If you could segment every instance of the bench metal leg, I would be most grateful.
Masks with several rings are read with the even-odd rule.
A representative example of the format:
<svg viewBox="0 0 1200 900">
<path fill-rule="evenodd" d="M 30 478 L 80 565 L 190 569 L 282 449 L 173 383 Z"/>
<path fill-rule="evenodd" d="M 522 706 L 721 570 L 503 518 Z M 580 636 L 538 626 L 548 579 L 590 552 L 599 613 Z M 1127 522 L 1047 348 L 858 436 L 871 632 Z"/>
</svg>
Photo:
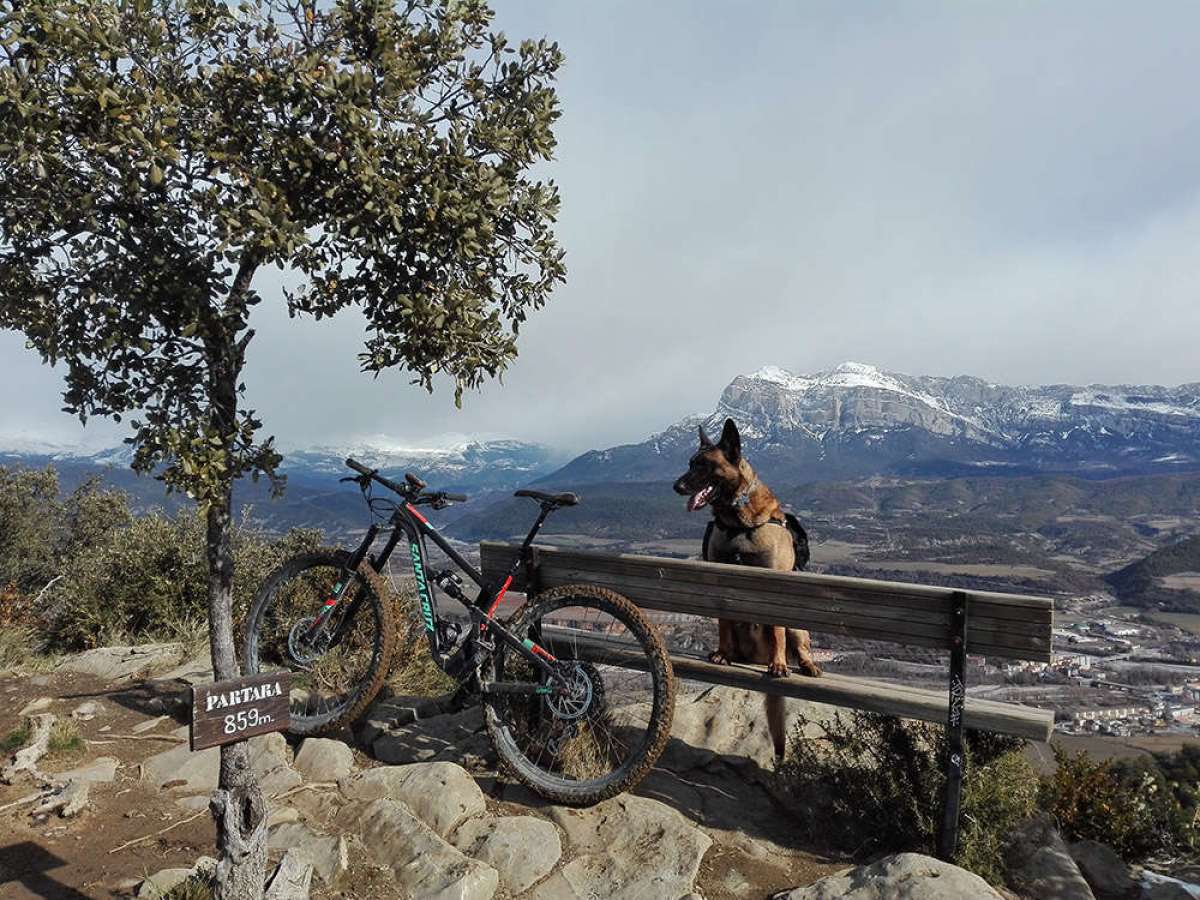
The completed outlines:
<svg viewBox="0 0 1200 900">
<path fill-rule="evenodd" d="M 938 850 L 940 858 L 951 862 L 957 850 L 961 797 L 965 763 L 963 735 L 963 718 L 965 695 L 965 675 L 967 620 L 967 595 L 963 592 L 955 592 L 952 597 L 949 702 L 947 729 L 947 757 L 945 763 L 946 779 L 943 818 Z"/>
</svg>

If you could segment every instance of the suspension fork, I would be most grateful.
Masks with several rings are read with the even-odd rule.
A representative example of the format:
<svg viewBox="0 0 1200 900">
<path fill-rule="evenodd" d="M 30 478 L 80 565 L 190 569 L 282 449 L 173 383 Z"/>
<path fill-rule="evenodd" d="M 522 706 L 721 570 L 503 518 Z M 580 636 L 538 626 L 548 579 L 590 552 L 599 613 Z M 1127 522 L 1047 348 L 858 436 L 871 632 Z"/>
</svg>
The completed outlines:
<svg viewBox="0 0 1200 900">
<path fill-rule="evenodd" d="M 338 579 L 311 626 L 305 634 L 305 640 L 312 643 L 325 628 L 341 599 L 357 575 L 358 568 L 362 563 L 380 531 L 380 525 L 372 523 L 369 527 L 364 539 L 339 574 Z M 362 601 L 361 595 L 355 597 L 339 624 L 330 645 L 340 640 Z"/>
</svg>

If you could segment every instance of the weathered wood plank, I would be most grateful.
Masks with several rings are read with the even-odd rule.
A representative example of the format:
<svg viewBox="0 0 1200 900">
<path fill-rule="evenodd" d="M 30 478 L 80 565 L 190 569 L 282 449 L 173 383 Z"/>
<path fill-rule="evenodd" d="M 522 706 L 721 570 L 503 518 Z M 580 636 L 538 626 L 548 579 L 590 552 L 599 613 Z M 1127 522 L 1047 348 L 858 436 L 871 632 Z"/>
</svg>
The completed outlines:
<svg viewBox="0 0 1200 900">
<path fill-rule="evenodd" d="M 949 606 L 952 589 L 800 573 L 779 573 L 697 561 L 610 555 L 539 547 L 540 568 L 544 586 L 584 581 L 612 588 L 646 609 L 806 628 L 813 631 L 942 648 L 949 647 Z M 1051 657 L 1052 602 L 1048 599 L 970 591 L 968 651 L 995 656 L 1048 661 Z M 508 569 L 518 546 L 488 542 L 480 545 L 484 575 L 493 576 Z"/>
<path fill-rule="evenodd" d="M 582 581 L 607 587 L 633 598 L 646 598 L 649 608 L 673 609 L 699 615 L 720 614 L 727 618 L 739 618 L 728 614 L 743 611 L 763 620 L 804 627 L 817 622 L 885 633 L 895 627 L 906 627 L 917 633 L 949 638 L 948 616 L 937 610 L 912 610 L 844 601 L 824 602 L 801 597 L 717 588 L 682 586 L 669 582 L 654 584 L 644 580 L 609 574 L 596 574 L 582 568 L 551 566 L 544 571 L 545 587 Z M 971 631 L 983 635 L 992 631 L 1003 636 L 1001 643 L 1011 643 L 1015 649 L 1049 649 L 1050 630 L 1047 624 L 1015 623 L 981 614 L 972 617 Z M 771 615 L 789 615 L 794 621 L 774 620 Z"/>
<path fill-rule="evenodd" d="M 595 572 L 607 572 L 702 584 L 732 583 L 742 588 L 753 583 L 756 590 L 796 592 L 802 584 L 806 592 L 821 596 L 830 591 L 841 591 L 847 596 L 876 593 L 891 598 L 908 597 L 947 602 L 954 588 L 800 572 L 784 572 L 718 563 L 631 554 L 613 554 L 539 546 L 538 551 L 544 562 L 554 565 L 576 565 Z M 1049 598 L 981 591 L 968 591 L 977 605 L 983 607 L 990 605 L 1012 609 L 1016 617 L 1049 622 L 1053 604 Z M 487 568 L 489 556 L 497 563 L 510 564 L 520 545 L 501 542 L 482 542 L 480 546 Z"/>
<path fill-rule="evenodd" d="M 724 685 L 817 702 L 944 724 L 948 710 L 948 693 L 828 673 L 816 679 L 793 675 L 781 678 L 767 677 L 764 667 L 743 664 L 717 665 L 693 656 L 673 655 L 671 659 L 677 678 Z M 1053 711 L 974 698 L 967 696 L 965 710 L 965 727 L 1000 732 L 1039 741 L 1048 741 L 1053 728 Z M 548 628 L 545 633 L 552 646 L 560 641 L 575 648 L 577 657 L 600 663 L 645 670 L 645 657 L 613 641 L 571 629 Z"/>
</svg>

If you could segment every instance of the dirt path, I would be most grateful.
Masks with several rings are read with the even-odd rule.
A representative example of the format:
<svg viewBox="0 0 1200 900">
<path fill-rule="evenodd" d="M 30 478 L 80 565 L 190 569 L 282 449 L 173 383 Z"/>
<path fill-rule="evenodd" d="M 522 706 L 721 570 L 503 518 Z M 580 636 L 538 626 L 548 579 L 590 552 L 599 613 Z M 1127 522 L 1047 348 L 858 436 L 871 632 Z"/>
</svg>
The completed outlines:
<svg viewBox="0 0 1200 900">
<path fill-rule="evenodd" d="M 0 739 L 9 734 L 22 723 L 21 709 L 36 698 L 51 698 L 47 711 L 67 720 L 74 709 L 91 700 L 101 706 L 98 715 L 86 721 L 74 721 L 85 744 L 79 751 L 46 759 L 41 767 L 47 774 L 81 767 L 104 757 L 115 757 L 120 763 L 113 782 L 92 784 L 88 809 L 77 818 L 63 819 L 54 814 L 39 823 L 30 816 L 31 805 L 13 806 L 0 814 L 0 898 L 102 898 L 130 896 L 129 888 L 147 874 L 171 866 L 190 867 L 199 855 L 213 854 L 213 825 L 206 812 L 186 823 L 195 813 L 180 807 L 175 798 L 141 783 L 137 765 L 146 757 L 178 745 L 179 739 L 169 735 L 183 721 L 168 714 L 185 689 L 126 684 L 97 687 L 93 678 L 78 675 L 0 676 Z M 0 784 L 0 809 L 32 793 L 29 782 L 19 781 L 12 786 Z M 185 822 L 158 837 L 112 853 L 114 848 L 178 822 Z M 134 738 L 132 729 L 159 720 Z"/>
</svg>

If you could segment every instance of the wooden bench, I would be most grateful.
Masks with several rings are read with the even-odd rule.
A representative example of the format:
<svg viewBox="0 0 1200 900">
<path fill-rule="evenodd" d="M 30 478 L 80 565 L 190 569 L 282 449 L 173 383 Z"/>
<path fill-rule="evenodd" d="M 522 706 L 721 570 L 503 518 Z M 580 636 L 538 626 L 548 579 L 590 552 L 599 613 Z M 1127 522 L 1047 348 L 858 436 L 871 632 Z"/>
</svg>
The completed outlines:
<svg viewBox="0 0 1200 900">
<path fill-rule="evenodd" d="M 1039 741 L 1048 741 L 1053 728 L 1054 712 L 1027 706 L 966 697 L 966 652 L 997 658 L 1050 662 L 1054 603 L 1046 598 L 807 573 L 782 572 L 692 560 L 612 554 L 536 546 L 531 567 L 512 587 L 526 591 L 531 577 L 535 591 L 567 583 L 585 582 L 610 588 L 649 610 L 803 628 L 811 631 L 946 650 L 950 655 L 948 690 L 944 692 L 830 673 L 818 678 L 799 677 L 767 678 L 764 665 L 716 665 L 697 655 L 672 654 L 675 675 L 685 679 L 725 685 L 947 725 L 950 751 L 946 764 L 946 795 L 939 851 L 948 860 L 956 849 L 963 766 L 963 728 L 987 730 Z M 502 579 L 519 552 L 519 543 L 485 542 L 480 545 L 482 574 L 489 580 Z M 575 638 L 587 659 L 615 665 L 637 665 L 639 657 L 581 632 Z"/>
</svg>

